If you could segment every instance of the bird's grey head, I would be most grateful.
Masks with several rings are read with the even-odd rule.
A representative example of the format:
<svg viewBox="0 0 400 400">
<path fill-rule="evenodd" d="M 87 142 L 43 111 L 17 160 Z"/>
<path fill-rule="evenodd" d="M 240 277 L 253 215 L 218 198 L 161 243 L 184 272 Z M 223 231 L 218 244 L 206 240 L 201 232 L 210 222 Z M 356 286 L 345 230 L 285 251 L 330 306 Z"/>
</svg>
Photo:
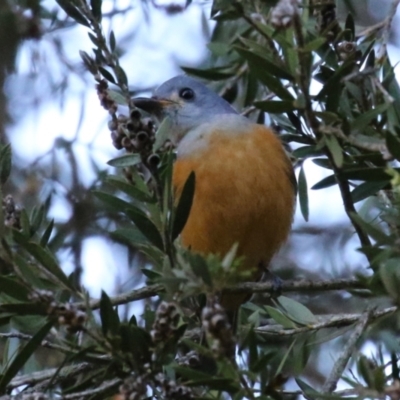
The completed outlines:
<svg viewBox="0 0 400 400">
<path fill-rule="evenodd" d="M 167 115 L 171 120 L 173 125 L 171 131 L 171 140 L 175 142 L 179 141 L 187 132 L 203 123 L 209 121 L 213 116 L 224 114 L 236 114 L 237 112 L 225 100 L 209 89 L 205 85 L 194 79 L 183 75 L 180 75 L 167 81 L 154 91 L 154 95 L 150 98 L 139 98 L 133 99 L 135 106 L 152 114 L 161 122 Z"/>
</svg>

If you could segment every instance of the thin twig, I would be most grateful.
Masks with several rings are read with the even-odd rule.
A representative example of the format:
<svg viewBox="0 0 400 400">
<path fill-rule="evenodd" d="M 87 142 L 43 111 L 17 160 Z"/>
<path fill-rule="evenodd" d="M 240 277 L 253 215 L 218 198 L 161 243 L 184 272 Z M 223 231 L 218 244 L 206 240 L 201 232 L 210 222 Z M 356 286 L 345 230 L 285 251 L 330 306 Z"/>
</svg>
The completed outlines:
<svg viewBox="0 0 400 400">
<path fill-rule="evenodd" d="M 344 290 L 367 289 L 360 281 L 353 279 L 334 279 L 332 280 L 289 280 L 283 282 L 281 288 L 282 292 L 332 290 Z M 109 298 L 113 306 L 120 305 L 139 300 L 159 295 L 165 291 L 163 285 L 159 284 L 156 284 L 138 289 Z M 248 294 L 255 293 L 265 293 L 272 292 L 276 290 L 272 282 L 247 282 L 224 288 L 225 293 L 244 293 Z M 92 309 L 98 309 L 100 306 L 100 299 L 89 301 L 89 307 Z M 73 303 L 75 307 L 84 310 L 86 309 L 86 302 Z"/>
<path fill-rule="evenodd" d="M 357 325 L 351 335 L 339 357 L 338 357 L 330 374 L 324 384 L 322 388 L 322 393 L 331 393 L 336 389 L 337 383 L 341 377 L 351 356 L 353 353 L 357 343 L 359 339 L 364 332 L 370 320 L 372 314 L 371 310 L 368 310 L 362 314 Z"/>
<path fill-rule="evenodd" d="M 322 281 L 310 280 L 290 280 L 282 282 L 281 288 L 282 292 L 305 291 L 317 291 L 338 290 L 361 289 L 365 289 L 365 285 L 359 281 L 354 279 L 335 279 L 333 280 Z M 272 292 L 276 290 L 273 282 L 267 281 L 269 282 L 248 282 L 225 288 L 223 293 L 261 293 Z"/>
<path fill-rule="evenodd" d="M 101 394 L 107 391 L 112 388 L 114 388 L 121 384 L 124 380 L 117 378 L 104 382 L 103 384 L 98 387 L 93 388 L 91 389 L 80 392 L 73 393 L 61 396 L 63 400 L 75 399 L 79 399 L 92 396 Z"/>
<path fill-rule="evenodd" d="M 256 328 L 255 332 L 262 335 L 285 337 L 288 337 L 307 332 L 315 331 L 326 328 L 338 328 L 351 325 L 359 321 L 363 314 L 354 313 L 350 314 L 334 314 L 322 315 L 316 316 L 319 322 L 291 329 L 284 329 L 281 325 L 275 324 L 267 325 Z M 371 312 L 370 317 L 370 321 L 392 314 L 399 309 L 396 307 L 389 307 L 384 309 Z"/>
<path fill-rule="evenodd" d="M 385 157 L 390 154 L 387 148 L 386 144 L 384 140 L 375 139 L 377 142 L 367 142 L 365 136 L 353 134 L 346 136 L 344 132 L 340 128 L 332 126 L 325 125 L 321 125 L 319 129 L 321 133 L 329 135 L 332 134 L 343 141 L 363 150 L 374 151 L 382 153 Z"/>
<path fill-rule="evenodd" d="M 156 296 L 164 292 L 164 286 L 160 284 L 155 284 L 125 293 L 119 295 L 114 297 L 110 298 L 111 302 L 114 306 L 117 305 L 127 304 L 127 303 L 151 297 Z M 89 308 L 96 309 L 100 308 L 100 300 L 96 299 L 89 302 Z M 74 305 L 80 309 L 86 309 L 86 303 L 79 302 Z"/>
<path fill-rule="evenodd" d="M 7 386 L 8 389 L 13 389 L 25 385 L 34 385 L 48 379 L 52 378 L 56 372 L 57 372 L 58 368 L 53 368 L 42 371 L 36 372 L 29 374 L 18 376 L 12 380 Z M 58 375 L 60 379 L 69 378 L 84 371 L 89 369 L 93 369 L 93 364 L 84 362 L 80 364 L 69 366 L 64 367 L 59 370 Z"/>
<path fill-rule="evenodd" d="M 3 339 L 11 338 L 15 338 L 23 340 L 31 340 L 33 336 L 30 335 L 17 332 L 12 332 L 8 333 L 0 333 L 0 338 L 5 338 Z M 59 351 L 65 353 L 69 353 L 74 351 L 74 350 L 55 344 L 45 340 L 44 339 L 41 343 L 42 348 L 43 347 L 48 348 Z"/>
</svg>

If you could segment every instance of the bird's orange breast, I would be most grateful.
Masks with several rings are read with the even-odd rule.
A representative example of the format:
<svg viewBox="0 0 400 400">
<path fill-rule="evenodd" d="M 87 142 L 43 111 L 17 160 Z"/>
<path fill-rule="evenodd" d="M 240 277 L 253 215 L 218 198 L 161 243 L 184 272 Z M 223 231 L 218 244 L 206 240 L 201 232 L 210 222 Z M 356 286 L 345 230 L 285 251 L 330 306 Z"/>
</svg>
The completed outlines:
<svg viewBox="0 0 400 400">
<path fill-rule="evenodd" d="M 235 243 L 239 243 L 238 254 L 244 257 L 243 268 L 256 268 L 261 263 L 267 265 L 286 238 L 291 227 L 295 201 L 295 191 L 293 185 L 293 170 L 278 138 L 266 127 L 249 123 L 253 133 L 232 134 L 222 131 L 216 131 L 208 137 L 206 146 L 194 154 L 186 154 L 178 158 L 174 166 L 173 181 L 177 198 L 190 173 L 194 170 L 196 177 L 196 185 L 192 208 L 187 222 L 181 235 L 183 245 L 203 254 L 213 253 L 223 256 L 230 250 Z"/>
</svg>

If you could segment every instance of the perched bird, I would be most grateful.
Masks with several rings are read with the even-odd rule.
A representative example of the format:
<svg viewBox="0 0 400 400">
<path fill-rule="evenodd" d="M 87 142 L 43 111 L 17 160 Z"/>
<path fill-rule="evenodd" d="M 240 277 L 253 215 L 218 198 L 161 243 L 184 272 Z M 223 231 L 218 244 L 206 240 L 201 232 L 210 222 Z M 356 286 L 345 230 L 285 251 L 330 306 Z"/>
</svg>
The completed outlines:
<svg viewBox="0 0 400 400">
<path fill-rule="evenodd" d="M 237 255 L 244 257 L 241 268 L 252 269 L 252 279 L 258 280 L 274 255 L 287 238 L 293 218 L 296 194 L 296 186 L 292 166 L 279 139 L 268 127 L 254 123 L 234 110 L 230 104 L 197 80 L 182 75 L 172 78 L 160 86 L 151 98 L 134 98 L 134 105 L 152 114 L 161 122 L 167 115 L 173 121 L 169 138 L 177 147 L 177 157 L 173 170 L 173 183 L 176 197 L 178 198 L 190 173 L 194 170 L 196 182 L 193 202 L 187 222 L 181 234 L 182 244 L 193 251 L 206 255 L 211 253 L 223 256 L 237 243 Z M 248 296 L 230 294 L 222 297 L 221 304 L 228 312 L 234 312 Z"/>
</svg>

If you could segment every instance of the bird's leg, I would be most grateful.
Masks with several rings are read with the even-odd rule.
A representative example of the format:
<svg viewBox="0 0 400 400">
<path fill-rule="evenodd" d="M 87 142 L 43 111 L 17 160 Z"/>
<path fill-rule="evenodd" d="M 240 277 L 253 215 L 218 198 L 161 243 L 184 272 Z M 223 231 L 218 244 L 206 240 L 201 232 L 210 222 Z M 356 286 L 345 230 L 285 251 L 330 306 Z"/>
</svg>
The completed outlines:
<svg viewBox="0 0 400 400">
<path fill-rule="evenodd" d="M 259 268 L 263 270 L 264 281 L 265 280 L 270 281 L 272 286 L 271 289 L 271 293 L 270 293 L 272 298 L 276 298 L 279 297 L 282 293 L 282 289 L 283 283 L 282 279 L 268 269 L 268 265 L 266 265 L 262 260 L 259 264 Z"/>
</svg>

